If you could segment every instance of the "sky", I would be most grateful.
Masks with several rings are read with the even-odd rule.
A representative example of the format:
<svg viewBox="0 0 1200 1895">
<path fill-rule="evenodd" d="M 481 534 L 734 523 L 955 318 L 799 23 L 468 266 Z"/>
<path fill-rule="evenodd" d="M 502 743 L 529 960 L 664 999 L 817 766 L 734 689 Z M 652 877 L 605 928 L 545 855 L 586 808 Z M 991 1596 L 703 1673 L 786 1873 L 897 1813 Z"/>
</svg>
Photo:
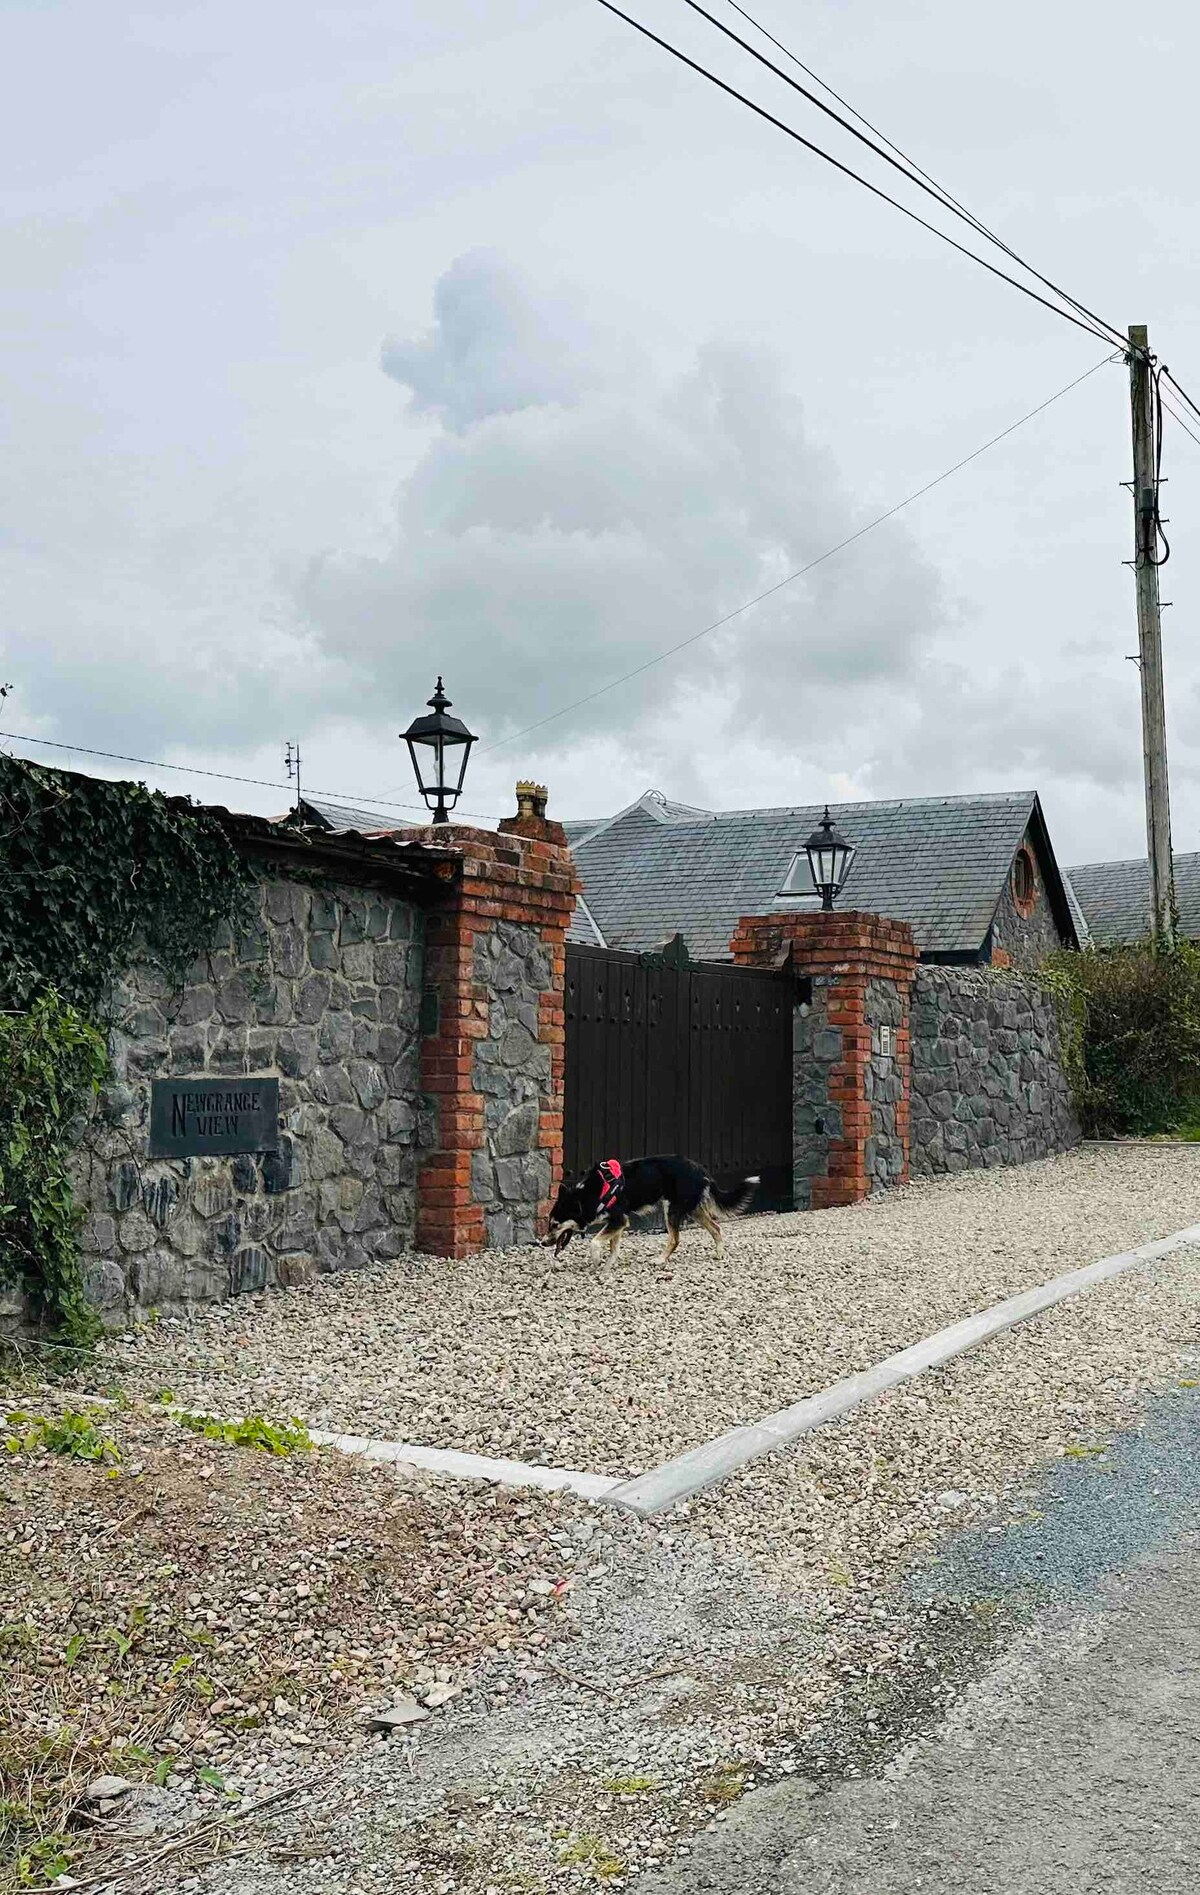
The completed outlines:
<svg viewBox="0 0 1200 1895">
<path fill-rule="evenodd" d="M 0 0 L 0 174 L 4 212 L 0 330 L 0 718 L 7 750 L 270 814 L 288 807 L 282 746 L 301 743 L 306 787 L 416 815 L 402 732 L 443 674 L 456 711 L 478 735 L 462 808 L 484 822 L 511 812 L 518 776 L 545 781 L 557 816 L 609 815 L 649 787 L 708 808 L 1037 788 L 1063 864 L 1145 851 L 1131 535 L 1127 374 L 1103 345 L 976 267 L 689 72 L 591 0 L 341 0 L 335 5 Z M 1133 139 L 1126 10 L 1012 1 L 1002 23 L 953 3 L 755 0 L 756 17 L 1014 247 L 1116 326 L 1147 322 L 1153 348 L 1200 401 L 1200 292 L 1191 74 L 1200 53 L 1200 15 L 1170 0 L 1138 34 L 1149 122 Z M 1200 448 L 1168 416 L 1164 643 L 1175 847 L 1200 849 L 1200 655 L 1189 633 L 1200 598 Z M 628 0 L 628 10 L 890 190 L 899 181 L 677 0 Z M 1094 366 L 1079 387 L 876 529 L 833 549 Z M 148 769 L 86 755 L 88 747 L 178 766 Z M 745 612 L 735 609 L 816 559 L 821 564 Z M 685 649 L 602 691 L 685 639 Z"/>
</svg>

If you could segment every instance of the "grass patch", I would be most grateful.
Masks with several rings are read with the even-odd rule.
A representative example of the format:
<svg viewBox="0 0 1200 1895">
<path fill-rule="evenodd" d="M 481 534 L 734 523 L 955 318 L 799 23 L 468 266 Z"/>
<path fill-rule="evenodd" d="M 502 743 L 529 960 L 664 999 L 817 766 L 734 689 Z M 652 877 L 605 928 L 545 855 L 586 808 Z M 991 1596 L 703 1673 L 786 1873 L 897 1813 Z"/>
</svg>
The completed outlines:
<svg viewBox="0 0 1200 1895">
<path fill-rule="evenodd" d="M 584 1869 L 600 1882 L 624 1875 L 628 1864 L 603 1837 L 585 1834 L 575 1838 L 559 1852 L 559 1861 L 562 1865 Z"/>
<path fill-rule="evenodd" d="M 703 1800 L 709 1805 L 724 1806 L 729 1805 L 740 1798 L 746 1788 L 747 1766 L 743 1764 L 722 1763 L 715 1766 L 704 1776 L 698 1780 L 696 1787 Z"/>
</svg>

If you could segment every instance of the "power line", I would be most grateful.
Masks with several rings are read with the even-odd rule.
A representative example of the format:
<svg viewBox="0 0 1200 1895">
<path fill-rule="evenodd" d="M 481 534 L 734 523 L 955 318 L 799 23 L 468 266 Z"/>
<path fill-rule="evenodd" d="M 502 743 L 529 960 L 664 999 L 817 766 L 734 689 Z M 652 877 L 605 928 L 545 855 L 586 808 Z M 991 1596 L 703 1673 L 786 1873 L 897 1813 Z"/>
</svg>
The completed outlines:
<svg viewBox="0 0 1200 1895">
<path fill-rule="evenodd" d="M 1090 321 L 1084 321 L 1041 295 L 967 247 L 793 128 L 614 4 L 614 0 L 597 0 L 601 6 L 779 130 L 806 149 L 980 266 L 1024 295 L 1110 347 L 1113 339 Z"/>
<path fill-rule="evenodd" d="M 1108 353 L 1101 360 L 956 463 L 825 552 L 743 604 L 631 670 L 556 711 L 487 746 L 479 754 L 487 754 L 549 724 L 640 675 L 717 630 L 802 577 L 891 518 L 988 451 L 1096 373 L 1102 367 L 1120 358 Z"/>
<path fill-rule="evenodd" d="M 1179 412 L 1160 392 L 1159 399 L 1162 408 L 1171 415 L 1176 422 L 1195 443 L 1200 447 L 1200 434 L 1194 433 L 1193 429 Z"/>
<path fill-rule="evenodd" d="M 886 145 L 916 173 L 942 193 L 948 202 L 967 215 L 971 215 L 957 199 L 926 172 L 903 150 L 808 66 L 735 0 L 726 0 L 728 4 L 793 63 L 841 105 L 847 111 Z"/>
<path fill-rule="evenodd" d="M 1161 371 L 1162 376 L 1171 382 L 1173 386 L 1196 417 L 1200 420 L 1200 407 L 1187 393 L 1179 382 L 1165 366 Z"/>
<path fill-rule="evenodd" d="M 870 127 L 875 137 L 868 137 L 806 87 L 798 83 L 758 49 L 700 4 L 700 0 L 683 0 L 688 6 L 887 164 L 993 244 L 1056 295 L 1108 334 L 1114 343 L 1125 345 L 1121 331 L 1078 301 L 1033 266 L 887 139 L 883 139 L 890 151 L 873 141 L 885 137 Z M 734 0 L 728 0 L 735 10 L 818 84 L 825 84 Z"/>
<path fill-rule="evenodd" d="M 83 755 L 137 764 L 150 768 L 276 789 L 287 794 L 291 787 L 271 780 L 181 765 L 103 750 L 76 743 L 65 743 L 14 733 L 0 731 L 0 738 L 31 745 L 78 753 Z M 389 801 L 384 797 L 318 788 L 310 793 L 347 805 L 373 804 L 388 808 L 419 810 L 427 816 L 425 805 Z M 463 810 L 462 814 L 486 821 L 500 820 L 496 817 Z"/>
</svg>

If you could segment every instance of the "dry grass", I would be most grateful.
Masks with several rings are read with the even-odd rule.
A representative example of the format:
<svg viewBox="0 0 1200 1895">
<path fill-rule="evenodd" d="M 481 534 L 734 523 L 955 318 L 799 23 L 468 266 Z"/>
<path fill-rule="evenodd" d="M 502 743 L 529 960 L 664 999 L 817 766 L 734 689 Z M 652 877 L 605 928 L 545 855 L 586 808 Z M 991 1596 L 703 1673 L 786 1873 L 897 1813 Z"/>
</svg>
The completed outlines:
<svg viewBox="0 0 1200 1895">
<path fill-rule="evenodd" d="M 27 1395 L 0 1476 L 0 1891 L 45 1886 L 64 1868 L 79 1876 L 92 1830 L 111 1829 L 121 1812 L 100 1818 L 81 1797 L 91 1779 L 112 1772 L 132 1782 L 187 1783 L 219 1814 L 248 1789 L 256 1753 L 272 1782 L 284 1764 L 317 1751 L 399 1686 L 465 1678 L 490 1652 L 551 1637 L 555 1601 L 526 1590 L 530 1577 L 558 1577 L 568 1556 L 547 1536 L 571 1514 L 571 1499 L 468 1490 L 306 1449 L 278 1457 L 195 1436 L 153 1410 L 102 1411 L 67 1429 L 39 1425 L 63 1412 L 45 1399 L 35 1415 Z M 111 1445 L 90 1459 L 61 1446 L 82 1435 Z"/>
</svg>

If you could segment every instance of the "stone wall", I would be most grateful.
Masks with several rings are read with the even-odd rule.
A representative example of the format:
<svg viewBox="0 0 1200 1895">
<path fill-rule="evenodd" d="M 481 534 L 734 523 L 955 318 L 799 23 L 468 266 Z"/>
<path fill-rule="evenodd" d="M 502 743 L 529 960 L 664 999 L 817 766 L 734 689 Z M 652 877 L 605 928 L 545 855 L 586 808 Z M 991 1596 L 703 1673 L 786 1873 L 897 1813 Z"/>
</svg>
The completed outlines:
<svg viewBox="0 0 1200 1895">
<path fill-rule="evenodd" d="M 553 984 L 553 961 L 538 932 L 503 920 L 475 935 L 473 977 L 486 996 L 487 1033 L 474 1042 L 471 1082 L 484 1101 L 484 1145 L 473 1155 L 471 1184 L 474 1201 L 483 1207 L 487 1247 L 500 1248 L 534 1242 L 541 1203 L 550 1195 L 552 1161 L 540 1145 L 541 1115 L 552 1094 L 551 1046 L 540 1039 L 542 1000 Z"/>
<path fill-rule="evenodd" d="M 1027 1162 L 1072 1147 L 1081 1137 L 1060 1057 L 1057 1009 L 1051 997 L 1032 979 L 1012 971 L 921 966 L 916 977 L 912 1001 L 911 1172 L 920 1175 Z"/>
<path fill-rule="evenodd" d="M 145 968 L 129 974 L 120 988 L 110 1048 L 113 1073 L 78 1157 L 77 1193 L 87 1212 L 82 1251 L 90 1295 L 111 1321 L 133 1309 L 216 1299 L 398 1254 L 413 1246 L 419 1157 L 433 1134 L 420 1089 L 418 1040 L 424 930 L 422 910 L 385 893 L 290 878 L 285 874 L 259 882 L 259 927 L 237 950 L 228 939 L 194 967 L 181 995 L 172 995 L 163 977 Z M 282 1136 L 277 1153 L 155 1161 L 147 1157 L 150 1080 L 159 1076 L 278 1075 Z"/>
</svg>

